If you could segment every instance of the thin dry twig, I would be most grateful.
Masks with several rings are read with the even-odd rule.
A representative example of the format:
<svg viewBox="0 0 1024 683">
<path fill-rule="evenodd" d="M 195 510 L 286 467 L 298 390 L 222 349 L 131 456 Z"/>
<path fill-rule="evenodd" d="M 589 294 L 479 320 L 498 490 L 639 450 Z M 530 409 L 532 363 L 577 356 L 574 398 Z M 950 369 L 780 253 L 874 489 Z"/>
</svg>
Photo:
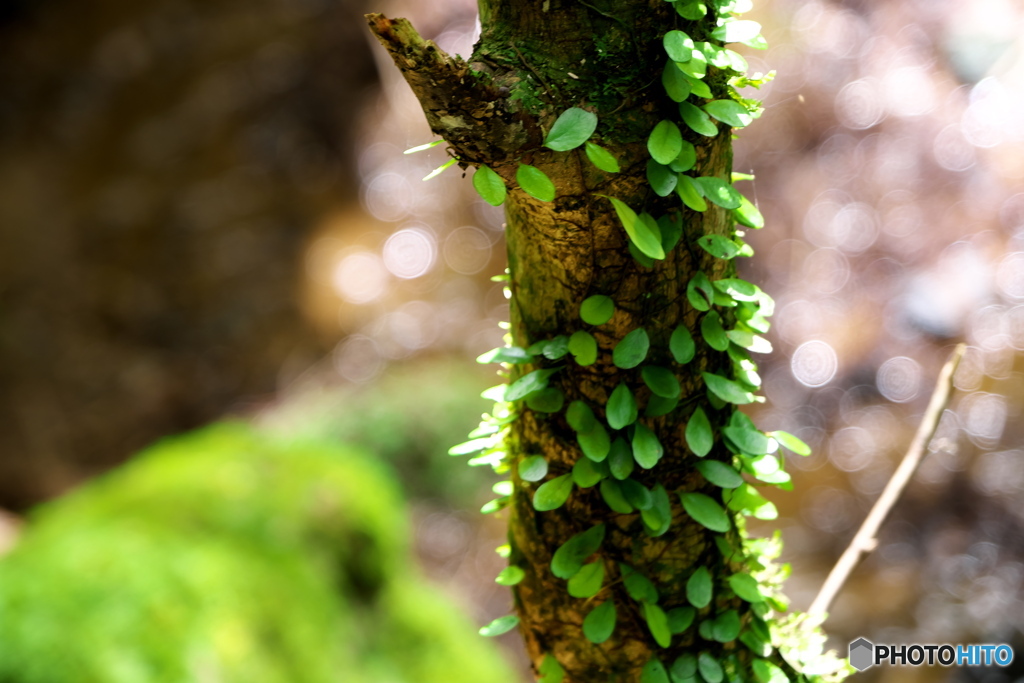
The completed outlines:
<svg viewBox="0 0 1024 683">
<path fill-rule="evenodd" d="M 829 574 L 821 589 L 808 610 L 809 614 L 824 617 L 834 599 L 859 561 L 876 547 L 878 530 L 897 501 L 927 453 L 927 447 L 933 438 L 943 412 L 948 405 L 953 388 L 953 376 L 966 349 L 965 344 L 959 344 L 943 367 L 920 425 L 902 461 L 851 542 Z"/>
</svg>

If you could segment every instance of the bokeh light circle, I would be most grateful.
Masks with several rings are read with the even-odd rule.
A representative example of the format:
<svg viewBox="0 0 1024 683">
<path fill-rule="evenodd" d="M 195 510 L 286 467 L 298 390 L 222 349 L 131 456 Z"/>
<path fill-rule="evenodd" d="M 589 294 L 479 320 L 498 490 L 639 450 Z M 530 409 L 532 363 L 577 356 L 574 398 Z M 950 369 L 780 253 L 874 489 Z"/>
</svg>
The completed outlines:
<svg viewBox="0 0 1024 683">
<path fill-rule="evenodd" d="M 793 375 L 801 384 L 812 388 L 824 386 L 833 379 L 838 369 L 838 359 L 835 351 L 826 341 L 814 340 L 805 343 L 798 347 L 791 357 L 791 370 Z"/>
</svg>

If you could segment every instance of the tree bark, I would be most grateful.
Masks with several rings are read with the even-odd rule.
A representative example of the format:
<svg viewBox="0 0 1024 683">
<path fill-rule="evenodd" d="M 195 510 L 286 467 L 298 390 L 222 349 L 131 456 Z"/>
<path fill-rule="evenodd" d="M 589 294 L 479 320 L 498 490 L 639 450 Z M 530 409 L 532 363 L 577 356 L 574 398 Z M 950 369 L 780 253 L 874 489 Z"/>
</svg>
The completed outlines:
<svg viewBox="0 0 1024 683">
<path fill-rule="evenodd" d="M 715 424 L 726 424 L 733 408 L 711 406 L 701 376 L 702 371 L 728 373 L 730 358 L 701 341 L 698 312 L 686 300 L 686 283 L 699 271 L 714 280 L 730 275 L 731 261 L 716 259 L 696 245 L 699 236 L 732 234 L 732 213 L 712 205 L 702 214 L 653 193 L 646 178 L 647 136 L 660 119 L 679 119 L 678 105 L 664 95 L 660 77 L 666 61 L 660 37 L 670 28 L 681 28 L 696 40 L 706 40 L 716 24 L 712 2 L 705 20 L 685 21 L 664 0 L 480 0 L 482 36 L 469 63 L 449 56 L 418 36 L 407 22 L 369 14 L 370 26 L 418 95 L 433 131 L 444 138 L 463 166 L 485 164 L 497 172 L 510 188 L 506 204 L 512 344 L 521 347 L 588 328 L 599 342 L 598 362 L 588 366 L 546 360 L 512 367 L 512 380 L 538 368 L 564 366 L 550 380 L 570 401 L 584 400 L 601 419 L 611 391 L 624 381 L 636 397 L 642 414 L 651 393 L 635 370 L 621 370 L 612 363 L 612 349 L 629 332 L 643 326 L 651 338 L 650 363 L 672 369 L 683 387 L 679 407 L 664 417 L 639 419 L 659 437 L 665 456 L 652 470 L 635 469 L 633 478 L 650 489 L 658 482 L 671 493 L 671 530 L 656 538 L 645 533 L 640 513 L 620 514 L 608 509 L 596 487 L 574 490 L 564 507 L 541 513 L 531 502 L 539 483 L 523 482 L 513 470 L 510 526 L 511 563 L 525 569 L 526 577 L 514 588 L 520 627 L 536 671 L 550 654 L 562 665 L 566 682 L 637 681 L 653 656 L 669 664 L 684 652 L 704 651 L 748 669 L 752 654 L 738 642 L 707 642 L 697 636 L 697 622 L 734 607 L 747 626 L 753 617 L 749 605 L 721 587 L 729 575 L 743 570 L 743 555 L 735 518 L 723 544 L 684 512 L 677 493 L 698 491 L 720 499 L 718 490 L 697 473 L 683 434 L 688 418 L 700 406 Z M 715 601 L 699 611 L 693 627 L 673 637 L 670 648 L 657 646 L 639 604 L 629 596 L 618 563 L 627 563 L 655 583 L 663 611 L 687 605 L 686 582 L 698 567 L 708 567 L 716 587 Z M 568 473 L 583 455 L 564 413 L 541 413 L 519 405 L 506 445 L 511 464 L 540 453 L 550 465 L 546 480 Z M 570 538 L 602 522 L 607 530 L 597 559 L 604 563 L 606 579 L 600 593 L 592 599 L 573 598 L 550 570 L 553 553 Z M 626 233 L 607 196 L 682 221 L 683 234 L 678 246 L 648 268 L 631 255 Z M 571 106 L 596 112 L 598 141 L 617 155 L 622 172 L 606 174 L 587 162 L 582 149 L 556 153 L 540 145 L 557 116 Z M 730 128 L 722 124 L 715 138 L 684 132 L 698 153 L 694 175 L 728 179 L 731 168 Z M 612 638 L 597 646 L 582 635 L 582 622 L 597 602 L 614 600 L 619 618 Z M 553 202 L 538 201 L 516 186 L 515 171 L 519 162 L 537 166 L 553 180 L 559 193 Z M 612 297 L 617 311 L 611 321 L 595 328 L 580 320 L 580 302 L 596 293 Z M 697 346 L 696 358 L 682 367 L 669 355 L 669 336 L 679 323 L 690 329 Z M 707 82 L 717 96 L 725 96 L 726 76 L 709 70 Z M 731 453 L 719 438 L 707 458 L 731 463 Z"/>
</svg>

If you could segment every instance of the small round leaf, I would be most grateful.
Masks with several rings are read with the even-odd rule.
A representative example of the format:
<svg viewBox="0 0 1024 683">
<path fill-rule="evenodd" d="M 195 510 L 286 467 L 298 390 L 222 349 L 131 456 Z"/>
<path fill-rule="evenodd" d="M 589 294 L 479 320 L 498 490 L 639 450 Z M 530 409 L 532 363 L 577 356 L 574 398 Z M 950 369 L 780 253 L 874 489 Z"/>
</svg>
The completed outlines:
<svg viewBox="0 0 1024 683">
<path fill-rule="evenodd" d="M 493 637 L 501 635 L 510 631 L 516 627 L 519 623 L 519 615 L 505 615 L 494 620 L 479 630 L 480 635 L 487 637 Z"/>
<path fill-rule="evenodd" d="M 487 166 L 481 165 L 475 172 L 472 179 L 472 184 L 481 197 L 488 203 L 494 206 L 499 206 L 504 202 L 507 195 L 507 190 L 504 181 L 497 173 Z"/>
<path fill-rule="evenodd" d="M 554 123 L 543 144 L 550 149 L 557 151 L 567 151 L 582 145 L 587 139 L 591 137 L 596 129 L 598 120 L 597 116 L 591 112 L 574 107 L 563 112 Z"/>
<path fill-rule="evenodd" d="M 721 533 L 727 532 L 731 527 L 728 515 L 720 504 L 705 494 L 693 492 L 680 493 L 681 501 L 685 510 L 696 522 L 713 531 Z"/>
<path fill-rule="evenodd" d="M 613 301 L 610 297 L 603 295 L 594 295 L 585 299 L 580 306 L 580 316 L 583 321 L 591 325 L 601 325 L 608 322 L 613 316 L 615 309 Z"/>
<path fill-rule="evenodd" d="M 533 502 L 534 508 L 539 511 L 547 511 L 556 509 L 565 503 L 571 493 L 573 486 L 571 474 L 565 474 L 542 484 L 534 493 Z"/>
<path fill-rule="evenodd" d="M 534 166 L 520 163 L 516 173 L 516 179 L 521 188 L 529 195 L 540 201 L 547 202 L 553 201 L 556 195 L 556 190 L 554 184 L 544 172 Z"/>
<path fill-rule="evenodd" d="M 608 173 L 618 173 L 620 170 L 620 166 L 617 160 L 609 151 L 593 142 L 588 141 L 585 146 L 585 153 L 593 165 L 599 169 Z"/>
<path fill-rule="evenodd" d="M 642 328 L 638 328 L 627 334 L 615 347 L 613 351 L 613 364 L 620 369 L 630 369 L 639 365 L 646 358 L 650 345 L 650 341 L 646 331 Z"/>
<path fill-rule="evenodd" d="M 585 637 L 594 644 L 600 644 L 608 640 L 614 631 L 617 618 L 616 609 L 613 600 L 608 600 L 593 609 L 584 619 L 582 628 Z"/>
<path fill-rule="evenodd" d="M 519 462 L 517 469 L 520 478 L 525 481 L 532 482 L 542 481 L 548 472 L 548 464 L 545 458 L 539 455 L 534 455 L 525 458 Z"/>
</svg>

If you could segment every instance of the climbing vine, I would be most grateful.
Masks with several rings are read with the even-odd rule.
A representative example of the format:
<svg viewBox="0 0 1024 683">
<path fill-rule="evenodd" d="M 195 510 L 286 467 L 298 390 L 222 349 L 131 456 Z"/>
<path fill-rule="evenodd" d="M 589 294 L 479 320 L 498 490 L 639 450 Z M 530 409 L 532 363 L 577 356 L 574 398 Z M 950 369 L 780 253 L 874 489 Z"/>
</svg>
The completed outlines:
<svg viewBox="0 0 1024 683">
<path fill-rule="evenodd" d="M 764 683 L 842 677 L 847 669 L 833 657 L 821 654 L 821 635 L 797 617 L 779 618 L 788 606 L 778 587 L 787 570 L 772 563 L 780 548 L 779 538 L 755 539 L 746 535 L 744 517 L 773 520 L 778 512 L 760 490 L 764 486 L 791 487 L 781 450 L 809 456 L 810 448 L 791 433 L 760 430 L 736 407 L 762 401 L 759 375 L 751 354 L 771 351 L 765 336 L 775 303 L 757 286 L 735 276 L 734 259 L 753 255 L 744 231 L 765 226 L 758 208 L 735 187 L 753 176 L 733 173 L 727 177 L 701 174 L 700 145 L 748 125 L 763 113 L 760 102 L 744 97 L 739 89 L 768 83 L 773 74 L 747 74 L 747 61 L 727 44 L 766 48 L 759 24 L 739 17 L 750 8 L 749 0 L 676 0 L 670 4 L 678 18 L 657 39 L 661 46 L 659 119 L 645 132 L 647 193 L 630 192 L 631 199 L 592 192 L 614 210 L 632 260 L 649 270 L 679 250 L 704 252 L 725 265 L 689 273 L 682 294 L 687 313 L 668 328 L 653 314 L 623 334 L 613 333 L 616 322 L 628 317 L 612 291 L 591 290 L 574 305 L 575 329 L 517 346 L 509 334 L 506 345 L 479 356 L 480 363 L 498 363 L 508 381 L 483 392 L 495 404 L 466 442 L 450 449 L 450 455 L 470 455 L 469 465 L 488 465 L 505 478 L 494 485 L 495 499 L 483 506 L 484 514 L 503 510 L 522 494 L 539 514 L 554 514 L 576 497 L 605 506 L 590 526 L 571 535 L 554 550 L 546 568 L 582 606 L 581 636 L 597 646 L 610 640 L 622 623 L 642 622 L 654 646 L 639 673 L 608 680 L 639 680 L 643 683 L 757 681 Z M 514 192 L 547 204 L 560 196 L 556 183 L 530 159 L 540 149 L 584 159 L 599 180 L 622 172 L 622 153 L 605 137 L 599 116 L 583 104 L 561 108 L 534 146 L 521 146 L 518 159 L 493 168 L 479 159 L 452 157 L 431 176 L 457 164 L 475 167 L 471 183 L 486 203 L 501 207 Z M 709 533 L 719 557 L 690 567 L 681 596 L 667 593 L 661 576 L 606 540 L 614 525 L 658 540 L 683 520 L 691 520 Z M 511 426 L 528 413 L 540 421 L 565 426 L 574 442 L 571 467 L 533 452 L 517 439 Z M 571 368 L 607 367 L 605 400 L 596 402 L 570 387 Z M 695 217 L 713 210 L 727 211 L 733 226 L 728 233 L 688 234 Z M 498 551 L 512 561 L 495 580 L 515 590 L 528 575 L 508 544 Z M 566 674 L 555 652 L 547 652 L 537 669 L 542 682 L 558 683 Z M 521 617 L 510 613 L 480 629 L 484 636 L 500 635 L 518 626 Z M 678 425 L 686 452 L 666 458 L 665 437 Z M 700 390 L 684 392 L 683 376 L 700 378 Z M 679 476 L 681 459 L 688 474 Z"/>
</svg>

